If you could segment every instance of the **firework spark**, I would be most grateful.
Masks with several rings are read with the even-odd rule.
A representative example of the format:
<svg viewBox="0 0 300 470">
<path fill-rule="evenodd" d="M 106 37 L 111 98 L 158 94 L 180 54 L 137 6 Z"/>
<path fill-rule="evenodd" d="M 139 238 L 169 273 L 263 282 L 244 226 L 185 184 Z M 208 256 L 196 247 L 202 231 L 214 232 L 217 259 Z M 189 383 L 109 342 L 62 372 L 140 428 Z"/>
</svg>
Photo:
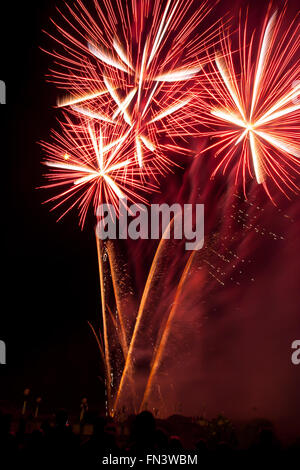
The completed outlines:
<svg viewBox="0 0 300 470">
<path fill-rule="evenodd" d="M 137 169 L 131 150 L 132 143 L 129 138 L 130 130 L 122 128 L 117 130 L 115 139 L 114 134 L 107 124 L 89 123 L 74 124 L 68 116 L 65 123 L 61 123 L 62 132 L 53 132 L 54 143 L 41 142 L 48 158 L 43 162 L 51 171 L 47 176 L 50 182 L 47 187 L 64 187 L 60 193 L 48 200 L 53 202 L 58 200 L 54 209 L 68 201 L 69 205 L 60 218 L 75 206 L 79 206 L 80 218 L 80 226 L 84 225 L 89 206 L 92 205 L 96 215 L 99 204 L 104 202 L 113 204 L 118 214 L 119 202 L 126 204 L 127 199 L 134 202 L 147 202 L 139 193 L 143 191 L 149 192 L 154 189 L 154 185 L 146 184 L 140 179 L 141 175 Z"/>
<path fill-rule="evenodd" d="M 193 80 L 187 87 L 187 81 L 194 79 L 208 60 L 206 50 L 217 37 L 215 24 L 206 29 L 205 34 L 199 32 L 199 27 L 213 8 L 208 1 L 201 2 L 177 0 L 146 0 L 127 2 L 118 1 L 114 4 L 109 0 L 105 0 L 102 6 L 94 0 L 94 15 L 88 12 L 82 2 L 78 0 L 73 7 L 67 5 L 68 15 L 62 15 L 67 24 L 65 28 L 55 25 L 62 38 L 54 40 L 67 48 L 68 55 L 53 53 L 59 68 L 52 71 L 51 79 L 61 88 L 66 89 L 71 93 L 69 97 L 59 101 L 59 107 L 67 107 L 77 114 L 102 121 L 114 123 L 121 118 L 134 136 L 135 145 L 133 149 L 134 155 L 140 168 L 144 167 L 144 153 L 149 150 L 152 154 L 154 166 L 164 173 L 173 163 L 167 155 L 167 150 L 172 148 L 173 153 L 186 153 L 189 149 L 183 149 L 176 139 L 196 134 L 195 123 L 199 121 L 199 115 L 193 99 Z"/>
<path fill-rule="evenodd" d="M 270 14 L 270 7 L 264 22 L 258 45 L 254 32 L 247 45 L 247 20 L 239 30 L 239 56 L 237 60 L 228 39 L 222 38 L 222 54 L 217 53 L 211 64 L 213 70 L 210 76 L 210 87 L 209 91 L 212 101 L 207 121 L 215 127 L 219 126 L 220 130 L 212 131 L 207 134 L 219 140 L 207 148 L 216 148 L 216 156 L 221 156 L 221 160 L 214 172 L 213 176 L 223 167 L 223 174 L 231 163 L 235 166 L 236 185 L 241 174 L 246 195 L 246 175 L 255 176 L 257 183 L 262 184 L 271 198 L 267 183 L 267 176 L 286 194 L 287 189 L 296 192 L 299 188 L 294 179 L 299 172 L 300 142 L 300 107 L 299 103 L 300 87 L 298 78 L 300 73 L 299 48 L 299 29 L 298 16 L 292 23 L 287 30 L 283 30 L 284 10 L 280 15 L 276 11 Z"/>
</svg>

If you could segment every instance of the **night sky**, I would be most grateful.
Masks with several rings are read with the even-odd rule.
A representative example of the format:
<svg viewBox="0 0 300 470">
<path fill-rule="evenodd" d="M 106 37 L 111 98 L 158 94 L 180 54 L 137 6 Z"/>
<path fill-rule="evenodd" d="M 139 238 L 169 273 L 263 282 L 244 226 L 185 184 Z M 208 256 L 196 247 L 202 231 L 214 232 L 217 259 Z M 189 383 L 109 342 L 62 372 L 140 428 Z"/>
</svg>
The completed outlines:
<svg viewBox="0 0 300 470">
<path fill-rule="evenodd" d="M 45 75 L 49 66 L 49 57 L 38 48 L 50 44 L 42 30 L 49 25 L 49 17 L 54 11 L 54 2 L 48 1 L 31 2 L 19 2 L 17 9 L 12 3 L 7 9 L 6 16 L 10 31 L 2 40 L 5 62 L 1 61 L 1 79 L 5 80 L 7 89 L 7 106 L 1 106 L 2 157 L 5 168 L 3 172 L 3 184 L 2 225 L 5 235 L 3 246 L 3 306 L 1 316 L 1 338 L 7 343 L 7 367 L 1 367 L 1 399 L 17 400 L 27 386 L 36 394 L 46 395 L 49 402 L 64 404 L 69 400 L 78 401 L 83 393 L 99 398 L 102 393 L 101 383 L 97 377 L 101 371 L 98 353 L 86 320 L 95 321 L 100 313 L 96 248 L 93 230 L 80 231 L 75 214 L 69 217 L 68 223 L 56 223 L 57 214 L 49 213 L 49 208 L 41 204 L 48 196 L 46 190 L 38 189 L 44 182 L 42 176 L 44 169 L 40 163 L 42 154 L 38 141 L 48 138 L 49 129 L 55 125 L 56 115 L 54 107 L 56 100 L 56 89 L 45 81 Z"/>
</svg>

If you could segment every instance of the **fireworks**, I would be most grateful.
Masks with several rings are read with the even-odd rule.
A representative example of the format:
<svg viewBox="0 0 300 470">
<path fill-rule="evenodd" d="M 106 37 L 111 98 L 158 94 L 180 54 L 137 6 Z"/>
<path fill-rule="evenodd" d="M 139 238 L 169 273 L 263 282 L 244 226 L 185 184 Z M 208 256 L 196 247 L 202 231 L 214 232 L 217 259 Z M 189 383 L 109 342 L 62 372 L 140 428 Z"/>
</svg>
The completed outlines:
<svg viewBox="0 0 300 470">
<path fill-rule="evenodd" d="M 244 26 L 240 25 L 239 34 L 239 54 L 233 54 L 229 39 L 224 36 L 222 43 L 222 53 L 216 53 L 214 60 L 211 62 L 212 72 L 209 76 L 211 86 L 209 90 L 211 98 L 210 114 L 206 119 L 217 130 L 207 133 L 218 140 L 208 148 L 214 148 L 221 159 L 213 174 L 214 175 L 222 168 L 224 173 L 231 164 L 235 167 L 236 184 L 241 174 L 245 193 L 247 171 L 270 194 L 267 185 L 267 177 L 271 178 L 280 190 L 286 193 L 287 188 L 295 192 L 299 189 L 294 179 L 295 175 L 299 173 L 300 141 L 300 112 L 299 97 L 300 93 L 299 74 L 299 25 L 296 17 L 287 30 L 283 30 L 284 11 L 280 14 L 267 12 L 258 44 L 256 34 L 252 34 L 248 44 L 247 20 Z"/>
<path fill-rule="evenodd" d="M 102 122 L 116 123 L 122 120 L 134 138 L 133 154 L 140 169 L 146 165 L 144 155 L 148 150 L 152 156 L 152 165 L 162 173 L 168 170 L 175 162 L 167 155 L 171 148 L 173 154 L 191 151 L 187 148 L 182 148 L 177 138 L 186 138 L 196 133 L 195 124 L 200 120 L 193 96 L 193 80 L 200 72 L 207 59 L 207 49 L 217 37 L 214 23 L 201 34 L 199 26 L 211 11 L 210 2 L 204 1 L 199 4 L 193 0 L 178 0 L 174 1 L 146 0 L 126 2 L 118 1 L 114 3 L 105 0 L 102 6 L 95 0 L 94 5 L 94 14 L 88 12 L 81 1 L 77 1 L 74 6 L 67 6 L 72 23 L 62 14 L 66 23 L 65 28 L 55 25 L 61 38 L 55 41 L 66 48 L 68 54 L 54 52 L 57 67 L 51 71 L 51 80 L 61 88 L 68 90 L 70 96 L 59 101 L 58 105 L 74 112 L 77 117 L 84 116 Z"/>
<path fill-rule="evenodd" d="M 188 137 L 197 133 L 196 124 L 199 120 L 198 109 L 194 98 L 196 85 L 194 79 L 208 60 L 207 48 L 217 37 L 214 23 L 202 33 L 198 26 L 212 10 L 206 0 L 199 5 L 193 0 L 186 2 L 182 0 L 170 1 L 148 0 L 113 3 L 107 0 L 101 5 L 95 0 L 93 12 L 89 12 L 82 2 L 78 0 L 72 5 L 66 4 L 67 14 L 61 13 L 65 27 L 54 24 L 59 37 L 52 36 L 62 50 L 51 53 L 55 60 L 55 70 L 51 70 L 51 81 L 70 94 L 58 100 L 58 107 L 63 108 L 68 117 L 66 125 L 62 125 L 62 133 L 53 133 L 55 144 L 43 144 L 49 157 L 45 163 L 51 170 L 49 177 L 53 187 L 68 186 L 50 201 L 60 200 L 55 207 L 67 202 L 69 206 L 63 215 L 77 204 L 80 210 L 80 224 L 84 225 L 89 205 L 93 205 L 95 214 L 99 202 L 112 202 L 115 206 L 126 197 L 134 201 L 146 201 L 139 195 L 139 190 L 153 191 L 154 185 L 146 182 L 152 181 L 175 165 L 174 159 L 177 154 L 192 152 L 182 146 L 182 137 L 187 142 Z"/>
<path fill-rule="evenodd" d="M 213 127 L 205 134 L 217 140 L 205 150 L 214 149 L 220 160 L 213 174 L 233 168 L 236 185 L 241 176 L 245 193 L 248 173 L 271 195 L 267 185 L 270 179 L 283 192 L 299 190 L 294 177 L 299 173 L 300 141 L 299 25 L 294 21 L 284 30 L 284 10 L 280 14 L 269 7 L 261 32 L 250 34 L 247 22 L 240 22 L 238 51 L 233 51 L 229 34 L 225 29 L 220 40 L 217 23 L 202 27 L 211 9 L 209 1 L 185 0 L 104 0 L 100 3 L 95 0 L 93 11 L 89 12 L 80 0 L 73 4 L 66 3 L 67 14 L 61 13 L 65 26 L 54 25 L 59 37 L 52 36 L 60 48 L 51 54 L 55 59 L 55 66 L 50 75 L 50 80 L 67 93 L 57 104 L 65 113 L 60 132 L 53 131 L 51 143 L 41 143 L 47 155 L 44 163 L 49 169 L 47 187 L 61 188 L 61 192 L 50 199 L 54 207 L 67 206 L 60 218 L 74 207 L 79 207 L 80 225 L 84 225 L 89 208 L 93 207 L 95 216 L 101 203 L 112 203 L 118 213 L 119 203 L 146 201 L 145 194 L 155 190 L 158 174 L 163 174 L 176 164 L 174 159 L 177 154 L 191 152 L 189 138 L 198 135 L 200 123 Z M 109 413 L 118 412 L 128 383 L 134 384 L 136 351 L 146 347 L 143 334 L 157 304 L 152 303 L 151 293 L 159 279 L 160 265 L 164 265 L 168 246 L 161 240 L 154 258 L 136 316 L 129 323 L 123 308 L 119 278 L 114 267 L 116 257 L 112 246 L 97 239 L 103 319 L 103 341 L 93 328 L 105 366 L 108 407 Z M 147 343 L 151 367 L 138 408 L 146 406 L 162 361 L 181 294 L 194 260 L 194 251 L 187 261 L 170 310 L 160 336 L 155 339 L 154 328 L 149 328 Z M 106 304 L 104 255 L 108 255 L 117 311 L 115 317 Z M 121 345 L 123 363 L 114 377 L 115 351 Z"/>
<path fill-rule="evenodd" d="M 104 202 L 113 204 L 118 214 L 119 202 L 130 200 L 145 202 L 144 198 L 140 195 L 140 191 L 149 191 L 154 189 L 154 185 L 146 184 L 140 179 L 141 175 L 137 169 L 131 153 L 131 143 L 128 137 L 129 131 L 120 129 L 116 132 L 117 136 L 113 139 L 114 133 L 108 128 L 107 124 L 101 125 L 92 122 L 79 124 L 74 124 L 70 118 L 66 118 L 66 122 L 61 124 L 61 133 L 53 132 L 54 143 L 42 143 L 48 157 L 43 163 L 51 169 L 48 179 L 54 182 L 46 187 L 67 187 L 60 194 L 50 198 L 52 202 L 58 200 L 55 208 L 67 202 L 72 201 L 60 218 L 74 206 L 78 206 L 80 211 L 80 223 L 83 227 L 89 206 L 92 205 L 96 215 L 99 204 Z"/>
</svg>

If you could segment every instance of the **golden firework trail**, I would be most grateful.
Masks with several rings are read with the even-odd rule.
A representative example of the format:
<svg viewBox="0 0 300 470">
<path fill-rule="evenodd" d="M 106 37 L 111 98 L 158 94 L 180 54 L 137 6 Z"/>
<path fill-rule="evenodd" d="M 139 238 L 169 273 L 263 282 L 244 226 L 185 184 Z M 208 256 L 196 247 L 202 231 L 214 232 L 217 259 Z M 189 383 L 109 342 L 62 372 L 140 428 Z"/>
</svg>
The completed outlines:
<svg viewBox="0 0 300 470">
<path fill-rule="evenodd" d="M 161 338 L 155 350 L 152 365 L 142 401 L 140 407 L 140 411 L 142 411 L 147 403 L 152 390 L 153 385 L 155 377 L 159 369 L 168 340 L 170 334 L 173 321 L 176 314 L 177 309 L 180 304 L 180 299 L 184 285 L 191 268 L 196 252 L 197 251 L 193 251 L 189 257 L 179 282 L 178 286 L 176 290 L 175 298 L 168 316 L 167 321 L 162 333 Z"/>
</svg>

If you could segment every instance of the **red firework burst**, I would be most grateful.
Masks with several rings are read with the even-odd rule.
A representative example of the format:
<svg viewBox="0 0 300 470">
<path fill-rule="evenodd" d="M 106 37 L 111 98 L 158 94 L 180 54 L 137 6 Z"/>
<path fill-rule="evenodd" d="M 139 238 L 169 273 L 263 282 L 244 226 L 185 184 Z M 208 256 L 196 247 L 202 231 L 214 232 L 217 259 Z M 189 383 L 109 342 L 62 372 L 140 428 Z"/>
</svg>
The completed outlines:
<svg viewBox="0 0 300 470">
<path fill-rule="evenodd" d="M 47 187 L 63 188 L 61 192 L 47 201 L 56 202 L 54 209 L 68 202 L 68 208 L 62 213 L 61 218 L 76 205 L 79 209 L 80 217 L 80 226 L 84 225 L 89 206 L 93 206 L 95 215 L 100 203 L 109 203 L 113 205 L 118 215 L 119 202 L 127 208 L 127 200 L 134 202 L 147 202 L 145 198 L 141 196 L 140 192 L 149 192 L 155 190 L 155 185 L 147 184 L 141 180 L 142 172 L 136 166 L 135 160 L 132 156 L 132 141 L 129 137 L 129 131 L 123 126 L 111 129 L 107 123 L 82 122 L 74 124 L 70 118 L 66 116 L 66 121 L 61 123 L 61 132 L 52 131 L 53 143 L 41 142 L 47 156 L 43 163 L 51 169 L 47 176 L 49 183 Z"/>
<path fill-rule="evenodd" d="M 300 107 L 299 103 L 300 85 L 298 78 L 300 74 L 299 43 L 299 15 L 284 29 L 285 8 L 280 14 L 276 11 L 272 12 L 270 4 L 259 38 L 254 32 L 249 36 L 247 20 L 239 25 L 239 47 L 237 53 L 232 52 L 231 42 L 225 34 L 222 41 L 221 54 L 217 53 L 211 63 L 211 75 L 207 75 L 211 85 L 206 89 L 210 95 L 209 111 L 205 114 L 207 122 L 215 128 L 206 134 L 218 140 L 208 148 L 214 148 L 216 157 L 220 157 L 220 161 L 213 174 L 222 169 L 224 173 L 228 167 L 234 168 L 236 185 L 241 175 L 245 195 L 246 187 L 247 173 L 256 178 L 257 184 L 262 184 L 271 198 L 267 184 L 269 177 L 285 195 L 288 189 L 296 193 L 299 189 L 295 179 L 299 173 L 300 141 Z"/>
</svg>

